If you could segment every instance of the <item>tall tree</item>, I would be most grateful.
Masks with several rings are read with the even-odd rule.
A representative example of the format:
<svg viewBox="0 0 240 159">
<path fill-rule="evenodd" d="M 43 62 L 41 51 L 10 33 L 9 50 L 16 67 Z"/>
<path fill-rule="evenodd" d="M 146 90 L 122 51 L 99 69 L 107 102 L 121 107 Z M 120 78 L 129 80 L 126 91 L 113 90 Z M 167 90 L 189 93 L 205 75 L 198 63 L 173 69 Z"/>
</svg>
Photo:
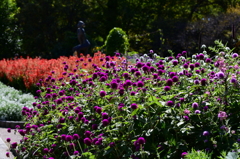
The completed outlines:
<svg viewBox="0 0 240 159">
<path fill-rule="evenodd" d="M 13 16 L 16 10 L 15 6 L 12 4 L 7 0 L 1 0 L 0 3 L 0 49 L 0 58 L 7 58 L 14 57 L 15 54 L 19 53 L 19 49 L 17 31 L 17 27 L 14 22 Z"/>
</svg>

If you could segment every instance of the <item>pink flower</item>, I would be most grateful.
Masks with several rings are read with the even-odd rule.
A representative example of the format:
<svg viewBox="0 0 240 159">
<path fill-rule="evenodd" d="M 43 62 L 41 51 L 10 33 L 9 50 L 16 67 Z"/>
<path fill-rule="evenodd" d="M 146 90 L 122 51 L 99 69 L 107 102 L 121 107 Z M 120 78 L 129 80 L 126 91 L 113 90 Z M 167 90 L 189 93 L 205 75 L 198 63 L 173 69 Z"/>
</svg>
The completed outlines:
<svg viewBox="0 0 240 159">
<path fill-rule="evenodd" d="M 190 114 L 190 110 L 185 109 L 184 112 L 186 114 Z"/>
<path fill-rule="evenodd" d="M 218 115 L 218 118 L 221 120 L 226 119 L 228 117 L 226 113 L 227 112 L 221 111 L 220 111 Z"/>
</svg>

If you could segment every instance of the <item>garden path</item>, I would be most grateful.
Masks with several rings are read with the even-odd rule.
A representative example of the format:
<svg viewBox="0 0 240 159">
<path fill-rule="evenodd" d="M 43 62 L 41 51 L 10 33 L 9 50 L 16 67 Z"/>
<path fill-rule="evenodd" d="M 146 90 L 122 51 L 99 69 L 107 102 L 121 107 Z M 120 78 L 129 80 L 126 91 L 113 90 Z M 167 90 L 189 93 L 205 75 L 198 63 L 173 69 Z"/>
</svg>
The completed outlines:
<svg viewBox="0 0 240 159">
<path fill-rule="evenodd" d="M 14 159 L 14 158 L 13 154 L 9 151 L 9 143 L 7 143 L 6 139 L 9 138 L 11 138 L 11 143 L 15 142 L 19 143 L 22 138 L 20 134 L 18 133 L 14 134 L 14 130 L 10 131 L 12 132 L 10 133 L 7 132 L 7 128 L 4 128 L 0 127 L 0 159 Z M 10 152 L 10 158 L 8 157 L 6 157 L 6 152 Z"/>
</svg>

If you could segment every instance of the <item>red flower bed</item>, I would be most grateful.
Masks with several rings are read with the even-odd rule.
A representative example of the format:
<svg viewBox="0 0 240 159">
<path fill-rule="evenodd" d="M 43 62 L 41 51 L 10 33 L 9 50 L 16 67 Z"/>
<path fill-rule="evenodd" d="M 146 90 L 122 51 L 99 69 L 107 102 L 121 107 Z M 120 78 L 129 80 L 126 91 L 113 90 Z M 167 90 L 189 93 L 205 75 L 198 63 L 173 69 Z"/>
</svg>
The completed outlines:
<svg viewBox="0 0 240 159">
<path fill-rule="evenodd" d="M 63 56 L 57 59 L 52 59 L 50 60 L 38 58 L 33 58 L 35 59 L 29 58 L 25 59 L 23 58 L 12 60 L 4 59 L 0 61 L 0 78 L 6 76 L 6 78 L 10 81 L 22 79 L 26 88 L 30 88 L 31 86 L 35 84 L 41 79 L 43 79 L 53 74 L 55 78 L 59 78 L 63 76 L 62 73 L 66 71 L 69 73 L 69 72 L 76 73 L 81 73 L 90 74 L 94 71 L 93 64 L 97 65 L 98 67 L 102 67 L 102 66 L 106 61 L 106 55 L 101 53 L 102 52 L 96 52 L 93 57 L 87 56 L 88 57 L 81 56 L 83 57 L 79 58 L 75 56 L 67 57 L 63 57 Z M 115 61 L 118 63 L 122 61 L 117 58 L 119 57 L 111 57 L 111 61 Z M 65 70 L 62 69 L 63 65 L 67 65 L 68 68 Z M 84 69 L 86 71 L 82 72 L 81 71 L 79 71 Z"/>
</svg>

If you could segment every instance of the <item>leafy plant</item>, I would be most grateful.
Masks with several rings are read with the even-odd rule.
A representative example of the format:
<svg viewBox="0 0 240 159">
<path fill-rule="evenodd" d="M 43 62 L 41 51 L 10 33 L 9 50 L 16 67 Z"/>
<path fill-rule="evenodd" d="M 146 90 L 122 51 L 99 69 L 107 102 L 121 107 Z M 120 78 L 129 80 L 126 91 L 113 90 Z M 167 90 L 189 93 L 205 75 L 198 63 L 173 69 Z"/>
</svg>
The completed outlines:
<svg viewBox="0 0 240 159">
<path fill-rule="evenodd" d="M 121 52 L 119 53 L 125 54 L 129 47 L 129 44 L 128 39 L 126 34 L 121 28 L 115 27 L 109 32 L 109 33 L 106 39 L 105 43 L 103 47 L 106 47 L 106 54 L 112 56 L 114 56 L 116 51 Z"/>
</svg>

